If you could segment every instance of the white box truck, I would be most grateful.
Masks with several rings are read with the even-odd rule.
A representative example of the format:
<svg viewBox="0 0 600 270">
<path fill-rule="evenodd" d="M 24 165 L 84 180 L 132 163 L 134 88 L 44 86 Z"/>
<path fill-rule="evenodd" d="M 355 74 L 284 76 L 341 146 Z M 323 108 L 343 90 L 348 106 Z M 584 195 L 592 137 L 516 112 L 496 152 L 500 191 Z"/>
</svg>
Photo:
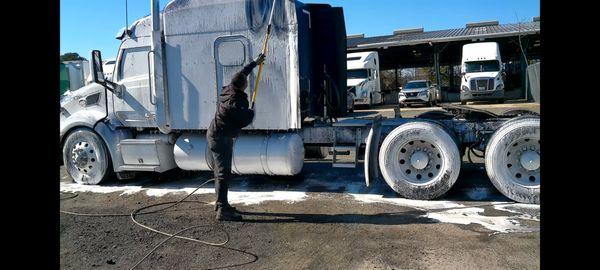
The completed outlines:
<svg viewBox="0 0 600 270">
<path fill-rule="evenodd" d="M 71 61 L 65 61 L 61 62 L 65 65 L 68 73 L 69 83 L 69 90 L 73 91 L 78 89 L 90 83 L 89 79 L 90 71 L 90 63 L 86 60 L 75 60 Z"/>
<path fill-rule="evenodd" d="M 331 147 L 332 166 L 356 168 L 361 151 L 364 147 L 364 173 L 367 186 L 381 176 L 392 189 L 404 197 L 414 199 L 432 199 L 444 195 L 457 180 L 461 167 L 462 156 L 467 149 L 485 152 L 487 171 L 494 185 L 509 198 L 522 202 L 539 203 L 539 118 L 534 116 L 508 117 L 458 106 L 425 113 L 416 118 L 341 118 L 346 110 L 346 34 L 342 9 L 323 4 L 306 4 L 293 0 L 277 0 L 271 37 L 255 108 L 255 120 L 234 140 L 232 170 L 237 174 L 288 176 L 299 175 L 303 169 L 305 148 Z M 61 101 L 60 118 L 60 132 L 61 158 L 69 175 L 79 184 L 97 184 L 115 174 L 118 179 L 132 178 L 139 172 L 147 171 L 160 173 L 177 167 L 184 170 L 207 171 L 213 169 L 207 159 L 208 152 L 205 134 L 216 108 L 216 102 L 221 87 L 229 82 L 231 76 L 259 54 L 267 26 L 267 18 L 273 2 L 236 0 L 173 0 L 159 13 L 158 1 L 151 0 L 151 16 L 138 20 L 120 37 L 121 42 L 112 79 L 104 77 L 100 52 L 92 51 L 92 83 L 72 93 L 71 98 Z M 250 76 L 248 90 L 254 89 L 255 70 Z"/>
<path fill-rule="evenodd" d="M 374 52 L 365 52 L 351 53 L 347 54 L 347 66 L 348 70 L 347 75 L 347 83 L 349 94 L 353 96 L 353 105 L 366 105 L 370 106 L 383 103 L 383 96 L 381 90 L 378 52 L 372 51 Z"/>
<path fill-rule="evenodd" d="M 465 105 L 467 101 L 494 100 L 502 103 L 504 100 L 504 81 L 502 69 L 502 64 L 500 51 L 498 43 L 494 42 L 481 42 L 463 45 L 461 67 L 461 89 L 460 96 L 461 104 Z"/>
</svg>

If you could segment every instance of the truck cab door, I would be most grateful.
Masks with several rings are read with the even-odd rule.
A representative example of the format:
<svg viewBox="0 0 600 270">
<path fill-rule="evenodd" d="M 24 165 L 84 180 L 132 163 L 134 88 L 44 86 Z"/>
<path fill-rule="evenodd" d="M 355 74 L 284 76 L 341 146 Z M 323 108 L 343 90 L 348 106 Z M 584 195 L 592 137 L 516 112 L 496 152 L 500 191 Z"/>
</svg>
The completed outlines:
<svg viewBox="0 0 600 270">
<path fill-rule="evenodd" d="M 245 36 L 234 35 L 236 36 L 225 36 L 217 38 L 214 43 L 214 53 L 216 68 L 217 81 L 216 98 L 214 102 L 216 103 L 223 87 L 229 84 L 234 74 L 241 71 L 245 64 L 249 63 L 252 59 L 250 52 L 250 42 Z M 248 77 L 248 87 L 246 91 L 250 100 L 254 86 L 254 76 L 251 72 Z"/>
<path fill-rule="evenodd" d="M 150 87 L 149 72 L 149 62 L 148 62 L 150 47 L 145 47 L 134 47 L 122 49 L 118 60 L 118 64 L 114 77 L 117 81 L 117 94 L 113 101 L 115 115 L 121 122 L 124 126 L 135 127 L 156 127 L 155 117 L 156 111 L 156 97 Z"/>
</svg>

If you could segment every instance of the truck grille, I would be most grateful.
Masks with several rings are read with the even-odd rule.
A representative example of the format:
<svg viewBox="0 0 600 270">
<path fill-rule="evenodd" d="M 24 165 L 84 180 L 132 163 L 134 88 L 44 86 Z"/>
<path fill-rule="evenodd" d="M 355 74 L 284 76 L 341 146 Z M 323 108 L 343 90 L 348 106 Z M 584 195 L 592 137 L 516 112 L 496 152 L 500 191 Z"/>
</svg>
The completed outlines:
<svg viewBox="0 0 600 270">
<path fill-rule="evenodd" d="M 479 79 L 475 79 L 471 80 L 470 85 L 471 91 L 483 91 L 494 90 L 494 79 L 492 78 L 477 78 Z"/>
</svg>

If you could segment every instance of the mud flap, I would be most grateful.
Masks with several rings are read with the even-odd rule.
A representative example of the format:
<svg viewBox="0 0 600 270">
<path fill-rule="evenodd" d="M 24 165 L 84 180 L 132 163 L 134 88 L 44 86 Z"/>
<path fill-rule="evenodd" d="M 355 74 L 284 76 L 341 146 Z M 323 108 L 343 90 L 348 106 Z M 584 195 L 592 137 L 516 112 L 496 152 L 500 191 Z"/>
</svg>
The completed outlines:
<svg viewBox="0 0 600 270">
<path fill-rule="evenodd" d="M 381 131 L 381 116 L 379 115 L 374 119 L 366 141 L 366 145 L 364 161 L 364 167 L 365 181 L 367 186 L 370 186 L 371 181 L 375 181 L 379 176 L 379 167 L 378 162 L 379 150 L 379 146 Z"/>
</svg>

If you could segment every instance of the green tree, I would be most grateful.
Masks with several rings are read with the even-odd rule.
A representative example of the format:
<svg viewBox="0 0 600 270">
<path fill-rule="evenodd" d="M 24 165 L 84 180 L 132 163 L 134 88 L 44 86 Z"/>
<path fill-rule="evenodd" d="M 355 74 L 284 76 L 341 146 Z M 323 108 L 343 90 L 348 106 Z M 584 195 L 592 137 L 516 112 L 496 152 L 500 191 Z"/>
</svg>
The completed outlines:
<svg viewBox="0 0 600 270">
<path fill-rule="evenodd" d="M 66 61 L 86 60 L 88 60 L 85 58 L 80 56 L 78 53 L 74 52 L 69 52 L 60 56 L 60 60 L 61 62 Z"/>
</svg>

